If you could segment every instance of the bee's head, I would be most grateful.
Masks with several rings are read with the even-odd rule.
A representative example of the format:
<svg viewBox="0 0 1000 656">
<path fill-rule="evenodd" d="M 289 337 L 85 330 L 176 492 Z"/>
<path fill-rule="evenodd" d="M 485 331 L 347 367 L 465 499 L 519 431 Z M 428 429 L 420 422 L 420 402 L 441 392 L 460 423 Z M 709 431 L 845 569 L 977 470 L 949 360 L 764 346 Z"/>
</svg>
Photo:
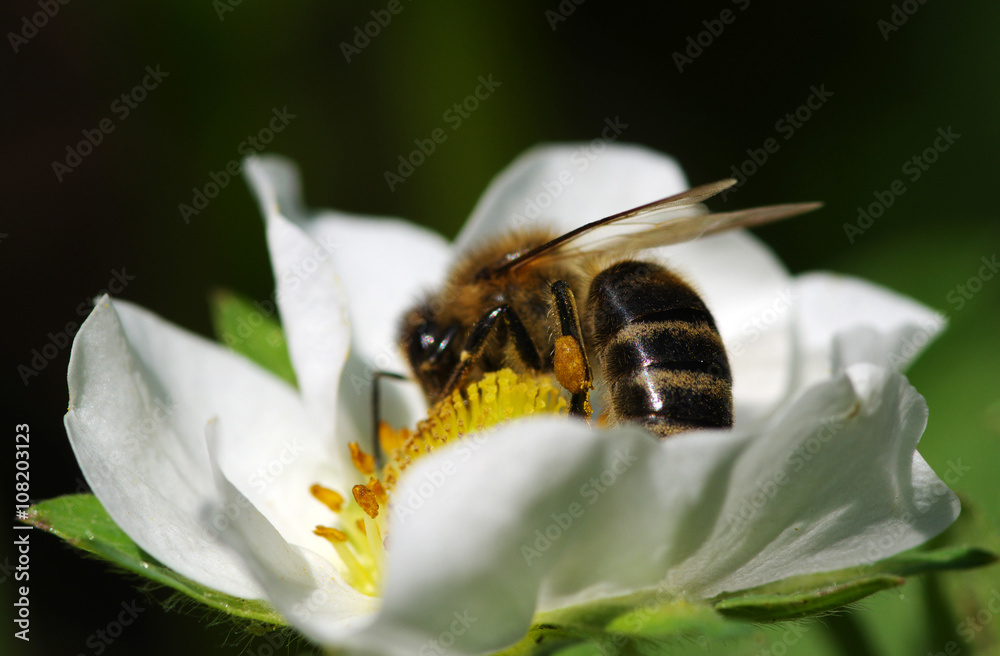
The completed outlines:
<svg viewBox="0 0 1000 656">
<path fill-rule="evenodd" d="M 441 325 L 437 317 L 428 304 L 424 304 L 413 309 L 404 316 L 400 329 L 400 342 L 414 374 L 428 399 L 433 401 L 437 400 L 458 364 L 461 345 L 458 338 L 459 328 L 458 324 Z"/>
</svg>

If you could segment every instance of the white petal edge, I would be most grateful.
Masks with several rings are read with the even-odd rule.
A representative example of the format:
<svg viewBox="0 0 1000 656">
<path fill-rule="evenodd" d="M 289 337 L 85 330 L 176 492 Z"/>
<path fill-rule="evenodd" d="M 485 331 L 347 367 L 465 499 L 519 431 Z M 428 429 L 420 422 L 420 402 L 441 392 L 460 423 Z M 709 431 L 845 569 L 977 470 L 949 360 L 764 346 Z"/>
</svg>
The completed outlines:
<svg viewBox="0 0 1000 656">
<path fill-rule="evenodd" d="M 438 288 L 443 282 L 451 256 L 450 245 L 440 235 L 411 223 L 396 219 L 354 216 L 324 211 L 302 224 L 308 233 L 330 251 L 344 289 L 352 328 L 352 352 L 342 378 L 341 408 L 351 414 L 358 442 L 369 443 L 371 430 L 370 413 L 356 410 L 370 407 L 370 396 L 376 370 L 408 375 L 409 369 L 397 340 L 400 322 L 405 312 L 422 300 L 423 295 Z M 419 387 L 411 383 L 388 383 L 382 382 L 382 418 L 394 425 L 413 425 L 426 414 L 426 402 Z"/>
<path fill-rule="evenodd" d="M 202 584 L 241 598 L 262 598 L 263 593 L 240 560 L 219 543 L 211 529 L 200 522 L 201 507 L 216 496 L 204 440 L 204 424 L 213 415 L 225 416 L 243 435 L 254 436 L 277 425 L 308 430 L 303 407 L 294 391 L 277 378 L 214 344 L 183 331 L 144 310 L 121 301 L 113 303 L 107 296 L 101 298 L 73 341 L 68 374 L 70 403 L 65 422 L 71 445 L 90 487 L 115 522 L 141 547 L 169 567 Z"/>
<path fill-rule="evenodd" d="M 352 216 L 322 211 L 306 225 L 308 232 L 330 249 L 347 293 L 352 323 L 355 329 L 354 342 L 365 359 L 384 369 L 391 367 L 404 368 L 397 343 L 397 329 L 404 312 L 420 300 L 422 294 L 433 290 L 442 283 L 451 259 L 451 247 L 443 237 L 417 225 L 397 219 Z"/>
<path fill-rule="evenodd" d="M 611 143 L 597 150 L 591 142 L 566 145 L 541 145 L 526 151 L 491 181 L 456 240 L 458 253 L 488 241 L 500 234 L 530 228 L 552 229 L 559 235 L 589 222 L 686 190 L 687 183 L 682 170 L 672 158 L 642 146 Z"/>
<path fill-rule="evenodd" d="M 815 386 L 760 434 L 708 432 L 681 435 L 659 443 L 635 427 L 599 432 L 567 420 L 538 420 L 509 426 L 478 442 L 437 453 L 407 471 L 394 509 L 392 541 L 382 611 L 364 634 L 383 637 L 386 650 L 403 655 L 446 631 L 457 613 L 476 618 L 474 626 L 454 640 L 453 651 L 471 653 L 501 648 L 521 638 L 535 612 L 667 583 L 671 591 L 706 597 L 799 574 L 837 569 L 884 558 L 921 543 L 947 527 L 959 513 L 958 500 L 914 450 L 926 420 L 926 405 L 902 376 L 868 364 L 854 364 L 837 379 Z M 797 472 L 797 455 L 815 446 L 820 446 Z M 747 503 L 752 505 L 746 521 L 738 521 Z M 775 486 L 773 502 L 764 490 Z"/>
<path fill-rule="evenodd" d="M 267 238 L 275 279 L 275 295 L 300 391 L 314 418 L 332 441 L 337 420 L 337 400 L 341 374 L 348 356 L 351 330 L 345 297 L 330 253 L 280 213 L 272 212 L 267 216 Z"/>
<path fill-rule="evenodd" d="M 868 362 L 902 372 L 947 324 L 943 315 L 909 298 L 885 288 L 851 276 L 816 271 L 795 279 L 797 337 L 800 354 L 796 385 L 800 389 L 827 378 L 853 363 Z"/>
<path fill-rule="evenodd" d="M 396 341 L 398 323 L 404 312 L 442 282 L 451 258 L 450 245 L 439 234 L 411 223 L 388 217 L 371 217 L 331 211 L 309 212 L 302 201 L 299 174 L 293 163 L 281 157 L 267 156 L 248 159 L 245 163 L 249 181 L 265 213 L 279 213 L 316 242 L 329 257 L 343 291 L 343 301 L 351 327 L 351 354 L 341 378 L 340 409 L 337 424 L 338 431 L 348 436 L 344 440 L 368 442 L 371 430 L 369 413 L 357 411 L 367 405 L 375 371 L 407 372 L 407 366 Z M 397 425 L 413 424 L 427 410 L 420 390 L 411 385 L 384 385 L 385 419 Z"/>
<path fill-rule="evenodd" d="M 186 576 L 236 596 L 259 598 L 263 592 L 253 584 L 241 589 L 211 584 L 216 569 L 226 577 L 226 566 L 204 565 L 204 571 L 191 570 L 206 549 L 209 558 L 217 558 L 218 526 L 200 524 L 200 508 L 213 493 L 204 437 L 205 424 L 211 417 L 224 417 L 230 430 L 220 442 L 221 467 L 247 497 L 289 541 L 309 547 L 328 558 L 336 555 L 329 543 L 311 533 L 314 526 L 330 522 L 330 511 L 309 494 L 311 482 L 346 490 L 355 481 L 353 467 L 346 475 L 340 461 L 349 459 L 313 423 L 295 390 L 258 366 L 125 301 L 107 301 L 95 308 L 95 322 L 81 340 L 76 360 L 71 356 L 70 380 L 71 402 L 66 428 L 87 480 L 114 520 L 144 549 Z M 140 511 L 136 505 L 150 501 L 128 486 L 149 487 L 158 502 L 180 506 L 164 512 L 187 520 L 158 521 L 156 510 Z M 122 350 L 117 356 L 107 347 L 105 357 L 86 356 L 100 340 Z M 121 412 L 122 399 L 137 407 L 142 418 L 130 418 Z M 169 525 L 193 535 L 177 537 Z M 188 544 L 192 540 L 211 543 L 206 547 Z"/>
</svg>

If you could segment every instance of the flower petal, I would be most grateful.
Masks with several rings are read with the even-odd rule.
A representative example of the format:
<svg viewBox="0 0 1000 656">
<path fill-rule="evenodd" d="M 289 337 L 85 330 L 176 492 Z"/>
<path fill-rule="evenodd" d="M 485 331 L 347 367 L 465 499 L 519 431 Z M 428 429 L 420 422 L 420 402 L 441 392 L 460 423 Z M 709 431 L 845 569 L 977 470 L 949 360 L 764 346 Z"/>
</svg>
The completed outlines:
<svg viewBox="0 0 1000 656">
<path fill-rule="evenodd" d="M 959 500 L 934 473 L 915 449 L 927 422 L 927 404 L 901 374 L 861 362 L 850 366 L 835 379 L 812 387 L 744 449 L 729 481 L 729 489 L 710 536 L 699 551 L 671 573 L 674 581 L 703 596 L 751 587 L 780 578 L 874 562 L 925 542 L 951 524 L 959 513 Z"/>
<path fill-rule="evenodd" d="M 868 362 L 902 371 L 944 327 L 946 322 L 942 315 L 906 297 L 871 283 L 849 276 L 818 272 L 802 275 L 795 280 L 795 293 L 800 299 L 796 306 L 798 339 L 801 350 L 797 386 L 802 389 L 839 371 L 852 363 Z"/>
<path fill-rule="evenodd" d="M 452 257 L 450 246 L 440 235 L 411 223 L 395 219 L 365 218 L 330 212 L 321 212 L 304 225 L 309 234 L 322 243 L 333 247 L 332 258 L 346 292 L 352 331 L 352 357 L 357 360 L 348 364 L 342 402 L 348 407 L 367 407 L 375 371 L 385 371 L 408 375 L 409 369 L 398 343 L 399 322 L 404 313 L 421 300 L 422 295 L 441 285 Z M 411 384 L 383 385 L 383 418 L 395 425 L 412 425 L 426 413 L 426 402 L 419 388 Z M 367 439 L 370 425 L 368 413 L 364 413 L 358 428 Z"/>
<path fill-rule="evenodd" d="M 683 172 L 673 159 L 641 146 L 599 142 L 604 146 L 598 150 L 590 143 L 538 146 L 521 155 L 492 181 L 474 209 L 456 241 L 458 253 L 502 234 L 532 226 L 553 230 L 560 235 L 584 224 L 686 190 L 687 184 Z"/>
<path fill-rule="evenodd" d="M 141 309 L 120 301 L 113 304 L 106 296 L 101 299 L 74 339 L 68 374 L 70 405 L 65 421 L 70 441 L 87 481 L 112 518 L 140 546 L 169 567 L 202 584 L 242 598 L 260 598 L 264 595 L 241 561 L 220 544 L 200 521 L 200 506 L 216 497 L 203 436 L 205 422 L 213 415 L 225 416 L 242 433 L 252 437 L 280 426 L 293 426 L 305 414 L 294 390 L 266 372 L 210 342 L 184 332 Z"/>
<path fill-rule="evenodd" d="M 255 159 L 247 160 L 247 170 L 260 199 L 267 223 L 267 237 L 276 283 L 275 299 L 279 308 L 291 358 L 301 393 L 314 418 L 324 431 L 332 438 L 337 417 L 337 395 L 341 373 L 348 354 L 350 328 L 344 295 L 328 249 L 313 240 L 283 214 L 287 200 L 284 190 L 272 187 L 273 179 L 262 173 L 276 167 L 263 168 Z"/>
<path fill-rule="evenodd" d="M 557 418 L 524 422 L 438 453 L 407 470 L 394 504 L 392 545 L 381 613 L 366 633 L 413 634 L 410 649 L 446 630 L 457 615 L 475 618 L 472 628 L 455 639 L 454 649 L 462 653 L 498 649 L 520 638 L 535 612 L 666 583 L 670 591 L 707 597 L 797 574 L 841 568 L 890 555 L 921 543 L 945 528 L 958 514 L 958 501 L 914 450 L 927 416 L 924 402 L 901 375 L 858 363 L 835 380 L 813 388 L 762 434 L 716 431 L 685 434 L 660 442 L 635 426 L 603 432 Z"/>
<path fill-rule="evenodd" d="M 397 344 L 397 325 L 403 313 L 420 299 L 421 294 L 442 283 L 451 258 L 450 244 L 438 234 L 411 223 L 396 219 L 359 217 L 330 212 L 321 212 L 306 227 L 318 241 L 335 244 L 334 260 L 345 287 L 350 305 L 352 324 L 355 328 L 354 342 L 367 360 L 387 368 L 389 359 L 402 373 L 405 369 Z"/>
<path fill-rule="evenodd" d="M 315 640 L 327 642 L 351 633 L 359 626 L 365 624 L 378 607 L 378 600 L 360 593 L 346 583 L 328 559 L 309 549 L 290 544 L 274 526 L 244 496 L 218 466 L 220 438 L 213 434 L 218 426 L 211 426 L 208 438 L 212 467 L 220 502 L 203 506 L 203 522 L 215 526 L 223 517 L 225 526 L 220 528 L 220 536 L 228 545 L 234 556 L 242 559 L 262 588 L 267 591 L 267 598 L 293 625 Z"/>
<path fill-rule="evenodd" d="M 350 321 L 351 357 L 341 378 L 348 384 L 341 391 L 340 405 L 353 420 L 351 426 L 340 425 L 355 440 L 367 440 L 370 430 L 369 412 L 356 412 L 361 406 L 366 408 L 375 370 L 407 373 L 407 367 L 397 344 L 397 324 L 404 311 L 419 300 L 421 294 L 442 282 L 451 257 L 450 247 L 444 238 L 430 230 L 398 219 L 360 216 L 328 211 L 313 214 L 306 211 L 300 196 L 299 176 L 293 164 L 284 158 L 269 156 L 248 159 L 246 163 L 248 177 L 266 213 L 273 214 L 273 207 L 280 207 L 282 216 L 315 242 L 310 248 L 321 247 L 324 257 L 328 257 L 344 292 L 340 300 Z M 426 409 L 423 397 L 415 386 L 386 386 L 386 419 L 398 425 L 414 423 Z M 323 391 L 324 398 L 331 399 L 328 389 Z"/>
</svg>

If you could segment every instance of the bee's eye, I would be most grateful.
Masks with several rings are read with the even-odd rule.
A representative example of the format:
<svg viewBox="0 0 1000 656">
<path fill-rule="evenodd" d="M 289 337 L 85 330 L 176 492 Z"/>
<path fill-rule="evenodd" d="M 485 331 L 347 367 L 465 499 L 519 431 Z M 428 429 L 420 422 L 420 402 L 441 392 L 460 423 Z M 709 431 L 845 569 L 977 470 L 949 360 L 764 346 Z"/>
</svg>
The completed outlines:
<svg viewBox="0 0 1000 656">
<path fill-rule="evenodd" d="M 442 332 L 436 324 L 430 321 L 426 321 L 415 328 L 410 339 L 410 352 L 411 362 L 421 362 L 432 365 L 436 364 L 447 350 L 457 331 L 457 326 L 450 326 Z"/>
<path fill-rule="evenodd" d="M 408 339 L 409 345 L 408 347 L 410 359 L 414 364 L 427 361 L 433 352 L 437 341 L 435 334 L 436 330 L 436 326 L 431 322 L 424 322 L 414 327 Z"/>
<path fill-rule="evenodd" d="M 436 342 L 435 336 L 426 331 L 427 323 L 418 330 L 420 344 L 424 352 L 429 352 Z"/>
<path fill-rule="evenodd" d="M 431 354 L 428 360 L 429 363 L 434 364 L 438 361 L 447 350 L 457 331 L 457 326 L 454 325 L 449 327 L 437 341 L 436 349 Z M 433 345 L 433 337 L 431 343 Z"/>
</svg>

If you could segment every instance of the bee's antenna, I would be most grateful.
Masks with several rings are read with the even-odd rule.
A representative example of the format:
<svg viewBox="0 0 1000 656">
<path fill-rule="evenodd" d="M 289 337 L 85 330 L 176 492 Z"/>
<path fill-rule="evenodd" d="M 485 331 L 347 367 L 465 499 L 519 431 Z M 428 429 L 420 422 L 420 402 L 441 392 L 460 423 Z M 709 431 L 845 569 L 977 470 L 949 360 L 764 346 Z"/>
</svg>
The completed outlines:
<svg viewBox="0 0 1000 656">
<path fill-rule="evenodd" d="M 379 429 L 381 421 L 380 408 L 380 379 L 384 377 L 399 380 L 409 380 L 406 376 L 397 373 L 379 370 L 376 370 L 373 375 L 372 400 L 372 442 L 373 456 L 375 461 L 376 467 L 381 468 L 384 463 L 384 455 L 382 452 L 379 436 Z"/>
</svg>

